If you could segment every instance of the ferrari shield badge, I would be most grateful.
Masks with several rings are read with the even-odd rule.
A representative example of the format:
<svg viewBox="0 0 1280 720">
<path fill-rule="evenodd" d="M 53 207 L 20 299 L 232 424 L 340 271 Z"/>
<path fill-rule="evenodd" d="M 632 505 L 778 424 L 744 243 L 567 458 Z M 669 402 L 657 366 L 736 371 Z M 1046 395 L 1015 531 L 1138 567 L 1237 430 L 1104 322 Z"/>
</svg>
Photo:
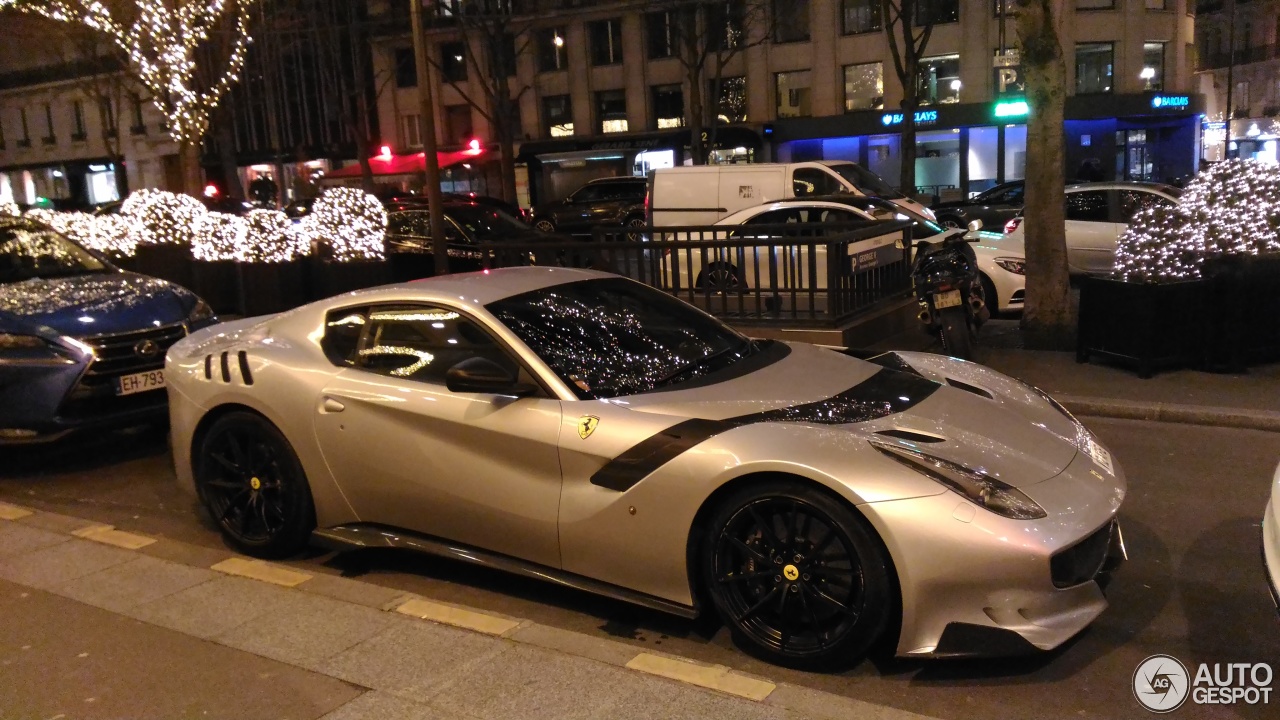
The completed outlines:
<svg viewBox="0 0 1280 720">
<path fill-rule="evenodd" d="M 596 428 L 600 420 L 597 416 L 582 416 L 578 422 L 578 433 L 580 437 L 585 440 L 591 436 Z"/>
</svg>

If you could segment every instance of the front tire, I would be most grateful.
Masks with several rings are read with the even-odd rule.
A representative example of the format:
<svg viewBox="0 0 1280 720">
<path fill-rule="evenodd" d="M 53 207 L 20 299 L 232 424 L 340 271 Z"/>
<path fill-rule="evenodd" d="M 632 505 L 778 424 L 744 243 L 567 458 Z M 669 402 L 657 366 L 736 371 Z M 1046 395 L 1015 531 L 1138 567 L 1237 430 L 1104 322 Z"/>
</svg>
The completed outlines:
<svg viewBox="0 0 1280 720">
<path fill-rule="evenodd" d="M 533 227 L 540 232 L 549 233 L 554 233 L 556 230 L 554 223 L 547 219 L 544 218 L 538 219 L 533 222 Z"/>
<path fill-rule="evenodd" d="M 885 632 L 892 616 L 893 594 L 888 561 L 879 540 L 864 519 L 836 499 L 818 490 L 798 483 L 782 481 L 742 488 L 725 499 L 710 517 L 701 545 L 701 578 L 719 614 L 740 646 L 772 663 L 793 667 L 821 668 L 850 663 L 861 658 Z"/>
<path fill-rule="evenodd" d="M 315 526 L 313 501 L 305 473 L 289 442 L 273 424 L 261 416 L 248 412 L 232 412 L 216 420 L 204 436 L 193 457 L 196 485 L 199 498 L 227 542 L 239 552 L 259 558 L 279 558 L 296 554 L 305 548 L 311 531 Z"/>
<path fill-rule="evenodd" d="M 733 292 L 744 286 L 736 267 L 729 263 L 717 262 L 710 265 L 700 273 L 695 283 L 697 289 L 703 289 L 715 292 Z"/>
<path fill-rule="evenodd" d="M 957 306 L 943 309 L 939 313 L 940 335 L 944 351 L 950 356 L 966 360 L 972 358 L 972 347 L 971 332 L 965 308 Z"/>
</svg>

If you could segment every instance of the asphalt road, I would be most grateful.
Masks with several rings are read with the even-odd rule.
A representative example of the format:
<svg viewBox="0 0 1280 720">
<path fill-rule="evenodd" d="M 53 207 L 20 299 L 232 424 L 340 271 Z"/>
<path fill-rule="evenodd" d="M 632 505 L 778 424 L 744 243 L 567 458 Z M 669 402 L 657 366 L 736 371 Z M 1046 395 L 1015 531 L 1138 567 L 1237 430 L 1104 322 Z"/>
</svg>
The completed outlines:
<svg viewBox="0 0 1280 720">
<path fill-rule="evenodd" d="M 1270 475 L 1280 458 L 1280 434 L 1168 424 L 1086 419 L 1087 423 L 1113 451 L 1130 478 L 1130 493 L 1121 515 L 1131 558 L 1107 591 L 1113 606 L 1086 632 L 1057 651 L 1026 660 L 932 662 L 874 659 L 837 674 L 814 674 L 769 666 L 734 648 L 725 630 L 707 622 L 690 622 L 571 591 L 442 560 L 389 551 L 313 555 L 292 562 L 312 572 L 334 573 L 589 634 L 601 635 L 871 702 L 951 720 L 977 718 L 1148 717 L 1131 693 L 1132 674 L 1143 659 L 1159 652 L 1177 657 L 1194 672 L 1198 663 L 1268 662 L 1280 672 L 1280 624 L 1265 587 L 1259 552 L 1259 527 Z M 211 547 L 223 547 L 211 525 L 197 514 L 194 502 L 176 487 L 163 433 L 143 431 L 70 441 L 54 447 L 0 451 L 0 500 L 91 519 L 130 530 Z M 1279 696 L 1268 706 L 1186 704 L 1173 715 L 1187 718 L 1276 718 Z"/>
</svg>

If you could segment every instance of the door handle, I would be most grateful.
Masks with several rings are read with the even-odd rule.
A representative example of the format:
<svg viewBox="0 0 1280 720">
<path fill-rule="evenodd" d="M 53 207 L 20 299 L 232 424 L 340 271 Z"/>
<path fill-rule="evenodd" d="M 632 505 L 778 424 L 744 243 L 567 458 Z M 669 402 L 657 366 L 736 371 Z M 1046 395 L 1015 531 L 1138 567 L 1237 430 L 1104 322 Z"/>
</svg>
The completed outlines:
<svg viewBox="0 0 1280 720">
<path fill-rule="evenodd" d="M 345 410 L 345 405 L 337 400 L 329 397 L 325 397 L 322 404 L 322 411 L 326 413 L 337 413 Z"/>
</svg>

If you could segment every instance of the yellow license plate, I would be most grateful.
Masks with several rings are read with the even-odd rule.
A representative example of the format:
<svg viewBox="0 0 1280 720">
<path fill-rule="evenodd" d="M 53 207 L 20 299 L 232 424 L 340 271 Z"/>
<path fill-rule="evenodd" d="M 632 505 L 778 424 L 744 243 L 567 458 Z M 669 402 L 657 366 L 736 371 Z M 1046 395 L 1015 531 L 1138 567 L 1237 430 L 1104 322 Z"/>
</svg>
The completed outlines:
<svg viewBox="0 0 1280 720">
<path fill-rule="evenodd" d="M 960 306 L 962 302 L 960 290 L 952 290 L 934 294 L 933 298 L 935 309 L 939 310 L 951 307 Z"/>
</svg>

